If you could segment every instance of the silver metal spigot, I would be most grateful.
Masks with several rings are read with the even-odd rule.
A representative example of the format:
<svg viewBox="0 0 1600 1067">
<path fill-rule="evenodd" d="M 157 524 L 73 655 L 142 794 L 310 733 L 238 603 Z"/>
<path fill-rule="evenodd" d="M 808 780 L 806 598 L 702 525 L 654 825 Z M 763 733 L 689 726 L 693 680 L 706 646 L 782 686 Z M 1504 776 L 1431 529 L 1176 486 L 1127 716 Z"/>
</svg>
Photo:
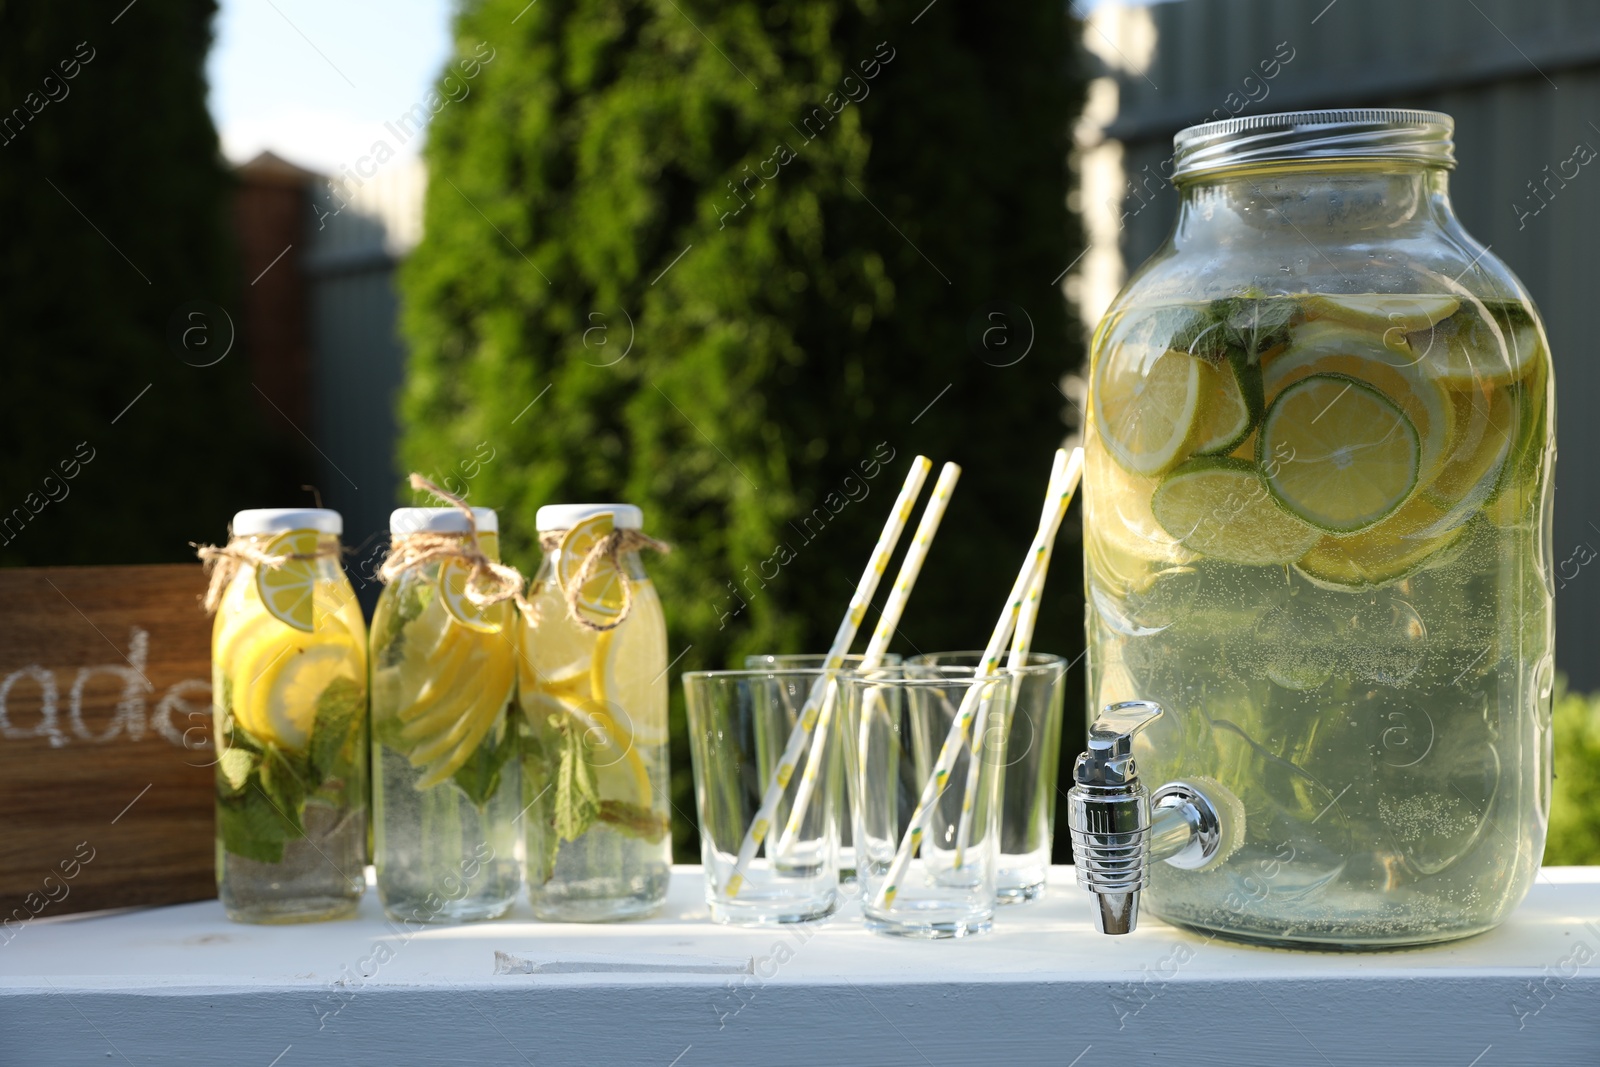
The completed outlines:
<svg viewBox="0 0 1600 1067">
<path fill-rule="evenodd" d="M 1206 866 L 1221 850 L 1223 828 L 1215 805 L 1192 783 L 1177 781 L 1164 784 L 1155 793 L 1154 802 L 1139 779 L 1132 755 L 1133 735 L 1163 714 L 1159 705 L 1143 700 L 1107 705 L 1089 728 L 1089 748 L 1075 761 L 1073 786 L 1068 792 L 1068 817 L 1079 884 L 1096 895 L 1095 925 L 1102 934 L 1125 934 L 1136 928 L 1140 892 L 1148 883 L 1150 861 L 1164 861 L 1187 870 Z"/>
</svg>

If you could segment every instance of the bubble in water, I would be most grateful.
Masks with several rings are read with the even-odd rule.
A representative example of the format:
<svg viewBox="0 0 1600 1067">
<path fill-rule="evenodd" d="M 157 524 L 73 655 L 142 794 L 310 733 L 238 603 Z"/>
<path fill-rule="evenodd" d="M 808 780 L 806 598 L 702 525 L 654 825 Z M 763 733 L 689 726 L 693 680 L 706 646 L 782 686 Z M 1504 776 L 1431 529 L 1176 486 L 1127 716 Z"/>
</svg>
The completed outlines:
<svg viewBox="0 0 1600 1067">
<path fill-rule="evenodd" d="M 1257 623 L 1254 633 L 1267 677 L 1279 686 L 1292 690 L 1307 691 L 1318 688 L 1330 678 L 1338 655 L 1339 635 L 1334 620 L 1314 596 L 1299 596 L 1267 611 Z"/>
<path fill-rule="evenodd" d="M 1367 602 L 1335 620 L 1343 648 L 1339 665 L 1355 677 L 1386 685 L 1399 686 L 1411 679 L 1422 665 L 1428 643 L 1428 630 L 1420 614 L 1411 602 L 1392 590 L 1377 590 Z"/>
</svg>

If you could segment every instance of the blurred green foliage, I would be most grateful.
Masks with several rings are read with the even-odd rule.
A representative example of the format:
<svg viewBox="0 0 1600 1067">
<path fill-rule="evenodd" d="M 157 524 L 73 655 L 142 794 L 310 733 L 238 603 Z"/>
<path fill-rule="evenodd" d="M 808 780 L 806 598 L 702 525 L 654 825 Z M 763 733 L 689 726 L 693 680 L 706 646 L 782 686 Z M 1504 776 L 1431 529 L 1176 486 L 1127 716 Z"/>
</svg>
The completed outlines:
<svg viewBox="0 0 1600 1067">
<path fill-rule="evenodd" d="M 412 348 L 402 406 L 402 463 L 421 471 L 449 471 L 487 441 L 498 455 L 470 484 L 473 502 L 501 508 L 505 555 L 528 571 L 536 564 L 535 509 L 543 503 L 625 499 L 645 507 L 647 529 L 678 550 L 646 561 L 663 594 L 677 670 L 734 665 L 746 652 L 824 651 L 913 455 L 960 462 L 966 471 L 901 629 L 900 652 L 982 646 L 1034 529 L 1053 450 L 1065 434 L 1059 378 L 1081 360 L 1057 281 L 1082 247 L 1066 207 L 1068 134 L 1081 90 L 1065 7 L 1041 1 L 982 6 L 865 0 L 541 0 L 467 0 L 456 19 L 457 57 L 491 57 L 430 127 L 424 239 L 403 268 L 404 332 Z M 1036 647 L 1074 657 L 1083 645 L 1077 555 L 1064 543 Z M 674 684 L 675 834 L 682 857 L 694 831 L 680 692 Z"/>
<path fill-rule="evenodd" d="M 172 344 L 169 328 L 185 305 L 232 306 L 237 280 L 227 216 L 230 186 L 206 104 L 205 59 L 210 43 L 214 0 L 181 0 L 126 8 L 126 0 L 67 5 L 0 1 L 0 219 L 0 322 L 4 323 L 4 387 L 0 397 L 0 564 L 117 563 L 191 559 L 190 539 L 219 536 L 230 511 L 260 501 L 260 456 L 247 368 L 239 352 L 213 366 L 196 366 L 212 357 Z"/>
<path fill-rule="evenodd" d="M 1544 857 L 1546 865 L 1600 865 L 1600 697 L 1567 692 L 1564 683 L 1558 686 L 1553 705 L 1554 767 L 1555 780 L 1551 803 L 1549 831 Z"/>
</svg>

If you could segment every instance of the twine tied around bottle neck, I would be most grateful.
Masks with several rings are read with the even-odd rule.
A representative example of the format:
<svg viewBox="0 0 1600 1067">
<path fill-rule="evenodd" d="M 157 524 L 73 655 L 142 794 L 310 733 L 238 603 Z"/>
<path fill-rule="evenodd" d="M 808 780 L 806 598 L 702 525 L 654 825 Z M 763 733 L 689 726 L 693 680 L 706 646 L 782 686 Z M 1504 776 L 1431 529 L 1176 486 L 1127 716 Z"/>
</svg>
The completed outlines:
<svg viewBox="0 0 1600 1067">
<path fill-rule="evenodd" d="M 274 554 L 261 551 L 250 539 L 233 536 L 230 530 L 230 541 L 224 546 L 192 544 L 209 578 L 209 584 L 202 598 L 203 607 L 207 614 L 215 613 L 229 584 L 244 566 L 252 565 L 258 568 L 275 568 L 291 561 L 305 561 L 338 556 L 337 543 L 319 541 L 317 551 L 310 553 L 286 553 Z"/>
<path fill-rule="evenodd" d="M 632 581 L 621 562 L 621 554 L 647 549 L 666 554 L 673 550 L 669 544 L 650 537 L 635 529 L 614 529 L 592 546 L 568 586 L 562 589 L 569 617 L 581 627 L 597 633 L 615 630 L 629 617 L 633 603 Z M 579 607 L 581 592 L 602 560 L 610 560 L 621 584 L 623 599 L 617 618 L 609 623 L 596 623 L 582 613 Z M 568 530 L 542 531 L 540 539 L 541 549 L 548 555 L 559 552 Z"/>
<path fill-rule="evenodd" d="M 450 559 L 460 559 L 471 566 L 463 592 L 468 601 L 481 609 L 511 599 L 524 611 L 532 610 L 523 596 L 524 578 L 516 568 L 491 559 L 481 548 L 475 514 L 463 499 L 439 487 L 418 473 L 411 473 L 410 484 L 413 489 L 426 492 L 460 510 L 465 516 L 468 528 L 465 533 L 445 533 L 426 531 L 396 536 L 377 575 L 386 585 L 408 569 Z"/>
</svg>

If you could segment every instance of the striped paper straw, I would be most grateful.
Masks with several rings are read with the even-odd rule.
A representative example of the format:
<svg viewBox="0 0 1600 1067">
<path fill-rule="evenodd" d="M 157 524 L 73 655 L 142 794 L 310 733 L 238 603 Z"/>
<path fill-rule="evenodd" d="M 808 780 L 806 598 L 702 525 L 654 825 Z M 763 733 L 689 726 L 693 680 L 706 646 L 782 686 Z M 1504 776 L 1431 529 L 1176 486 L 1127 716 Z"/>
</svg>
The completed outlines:
<svg viewBox="0 0 1600 1067">
<path fill-rule="evenodd" d="M 1008 725 L 1018 697 L 1019 676 L 1015 672 L 1027 664 L 1054 542 L 1054 536 L 1046 544 L 1018 616 L 1007 664 L 1014 684 L 1008 692 L 1005 721 Z M 953 859 L 956 869 L 963 866 L 976 799 L 978 775 L 968 774 Z M 1075 450 L 1062 476 L 1069 480 L 1067 485 L 1059 487 L 1053 483 L 1047 496 L 1045 513 L 1041 515 L 1041 525 L 1050 520 L 1050 510 L 1055 507 L 1058 491 L 1063 489 L 1069 502 L 1078 484 L 1082 472 L 1081 452 Z M 991 704 L 986 700 L 981 706 L 974 724 L 970 757 L 975 761 L 980 758 L 987 733 L 987 715 Z"/>
<path fill-rule="evenodd" d="M 868 670 L 879 666 L 897 627 L 962 469 L 956 463 L 946 463 L 927 502 L 912 541 L 862 659 L 859 670 Z M 779 855 L 785 854 L 798 833 L 821 772 L 824 745 L 813 745 L 792 805 L 790 817 L 774 851 Z M 820 736 L 826 736 L 838 698 L 837 685 L 830 679 L 817 728 Z"/>
<path fill-rule="evenodd" d="M 915 459 L 829 648 L 823 668 L 833 670 L 840 666 L 852 643 L 932 465 L 930 459 L 919 455 Z M 833 686 L 823 686 L 820 679 L 812 688 L 742 844 L 731 875 L 724 887 L 724 894 L 730 898 L 737 896 L 744 874 L 770 829 L 772 817 L 789 783 L 796 765 L 816 726 L 824 693 Z"/>
<path fill-rule="evenodd" d="M 1007 598 L 1007 605 L 996 624 L 977 671 L 978 678 L 994 675 L 1015 627 L 1024 600 L 1038 568 L 1055 537 L 1075 489 L 1082 464 L 1082 450 L 1075 448 L 1069 461 L 1065 450 L 1057 450 L 1051 474 L 1049 497 L 1055 502 L 1043 518 L 1027 557 Z M 899 846 L 877 894 L 877 907 L 890 908 L 900 881 L 921 844 L 925 818 L 942 791 L 980 703 L 985 702 L 985 686 L 969 687 L 910 819 L 908 831 Z"/>
</svg>

